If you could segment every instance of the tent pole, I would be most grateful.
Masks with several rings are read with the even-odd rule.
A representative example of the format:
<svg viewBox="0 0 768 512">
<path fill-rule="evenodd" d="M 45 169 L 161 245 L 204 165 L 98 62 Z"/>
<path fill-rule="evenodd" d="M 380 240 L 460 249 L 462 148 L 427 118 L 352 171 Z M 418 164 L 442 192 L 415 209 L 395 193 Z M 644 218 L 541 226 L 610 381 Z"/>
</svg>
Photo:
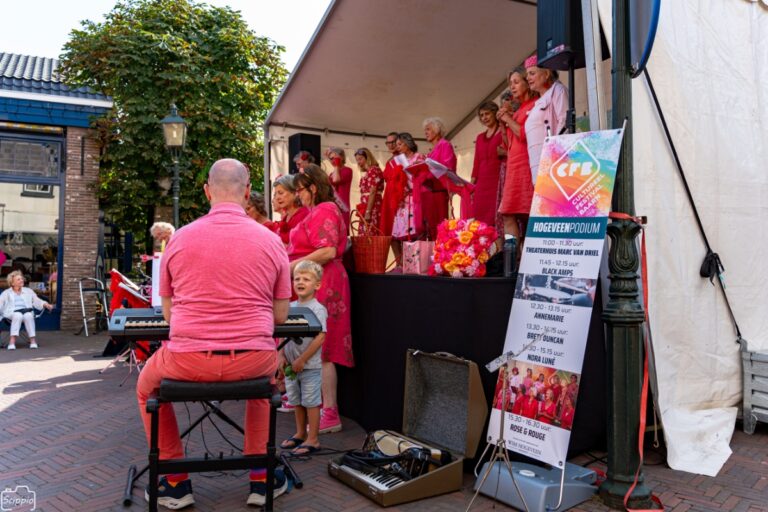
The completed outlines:
<svg viewBox="0 0 768 512">
<path fill-rule="evenodd" d="M 607 479 L 600 489 L 600 495 L 605 504 L 616 509 L 624 509 L 623 501 L 638 472 L 638 482 L 629 499 L 628 507 L 638 509 L 653 509 L 650 491 L 645 484 L 638 449 L 640 407 L 646 407 L 640 401 L 642 377 L 643 345 L 642 329 L 644 318 L 644 310 L 639 298 L 637 281 L 639 262 L 636 240 L 642 226 L 631 220 L 613 220 L 608 226 L 608 235 L 611 240 L 609 258 L 610 280 L 609 299 L 603 314 L 607 332 L 608 364 L 608 464 Z M 631 70 L 629 54 L 629 0 L 613 0 L 613 95 L 612 126 L 619 129 L 627 120 L 617 172 L 612 210 L 635 216 L 633 181 Z"/>
<path fill-rule="evenodd" d="M 264 137 L 263 146 L 264 155 L 263 190 L 266 210 L 269 218 L 272 218 L 272 214 L 271 187 L 270 189 L 271 181 L 271 155 L 270 126 L 266 122 L 263 128 Z"/>
<path fill-rule="evenodd" d="M 602 115 L 605 111 L 601 92 L 603 85 L 599 66 L 603 59 L 600 34 L 600 25 L 596 0 L 582 0 L 582 13 L 586 67 L 587 89 L 590 130 L 606 129 L 606 122 Z"/>
</svg>

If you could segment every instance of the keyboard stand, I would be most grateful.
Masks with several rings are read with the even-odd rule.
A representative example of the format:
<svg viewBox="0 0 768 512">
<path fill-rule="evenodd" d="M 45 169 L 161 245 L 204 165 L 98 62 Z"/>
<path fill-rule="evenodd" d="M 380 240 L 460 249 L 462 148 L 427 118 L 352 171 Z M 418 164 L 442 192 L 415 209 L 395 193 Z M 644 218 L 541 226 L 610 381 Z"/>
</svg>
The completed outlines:
<svg viewBox="0 0 768 512">
<path fill-rule="evenodd" d="M 204 401 L 205 412 L 201 415 L 193 422 L 181 433 L 180 438 L 182 439 L 188 435 L 195 427 L 201 423 L 213 413 L 241 433 L 245 434 L 243 428 L 220 409 L 218 401 Z M 124 496 L 123 497 L 123 505 L 127 507 L 132 505 L 133 499 L 133 489 L 136 480 L 149 470 L 149 463 L 137 473 L 137 468 L 135 464 L 129 467 Z"/>
</svg>

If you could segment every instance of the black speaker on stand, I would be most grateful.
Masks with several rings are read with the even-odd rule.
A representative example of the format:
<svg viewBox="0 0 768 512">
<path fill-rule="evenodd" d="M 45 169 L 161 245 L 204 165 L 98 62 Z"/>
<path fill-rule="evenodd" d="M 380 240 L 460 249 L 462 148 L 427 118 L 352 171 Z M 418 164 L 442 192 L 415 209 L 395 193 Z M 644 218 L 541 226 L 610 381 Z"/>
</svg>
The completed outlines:
<svg viewBox="0 0 768 512">
<path fill-rule="evenodd" d="M 567 70 L 569 85 L 569 110 L 567 115 L 566 128 L 569 133 L 575 133 L 575 86 L 574 71 L 586 66 L 581 2 L 577 0 L 537 0 L 537 58 L 539 67 L 555 70 Z M 601 41 L 603 60 L 609 57 L 607 43 L 601 28 Z"/>
<path fill-rule="evenodd" d="M 295 174 L 298 170 L 292 158 L 301 151 L 308 151 L 314 158 L 316 163 L 320 163 L 321 149 L 321 138 L 319 135 L 304 133 L 297 133 L 290 136 L 288 141 L 289 149 L 289 174 Z"/>
</svg>

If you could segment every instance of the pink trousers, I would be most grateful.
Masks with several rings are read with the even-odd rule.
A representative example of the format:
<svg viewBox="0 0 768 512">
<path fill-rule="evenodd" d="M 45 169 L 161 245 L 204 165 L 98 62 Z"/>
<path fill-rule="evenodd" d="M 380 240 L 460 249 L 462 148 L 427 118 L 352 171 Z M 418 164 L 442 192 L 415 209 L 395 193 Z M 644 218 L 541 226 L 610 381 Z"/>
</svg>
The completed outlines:
<svg viewBox="0 0 768 512">
<path fill-rule="evenodd" d="M 186 353 L 170 352 L 163 346 L 150 358 L 139 375 L 137 386 L 137 395 L 140 414 L 143 422 L 148 443 L 151 430 L 151 416 L 146 411 L 146 402 L 151 395 L 158 390 L 162 379 L 166 378 L 171 379 L 198 382 L 214 382 L 244 380 L 265 377 L 274 377 L 277 365 L 277 351 L 255 351 L 236 354 L 232 353 L 221 355 L 208 352 L 194 352 Z M 269 425 L 269 402 L 265 400 L 250 400 L 246 401 L 244 455 L 254 455 L 266 453 Z M 172 403 L 161 404 L 159 422 L 159 447 L 161 459 L 183 458 L 184 452 Z"/>
</svg>

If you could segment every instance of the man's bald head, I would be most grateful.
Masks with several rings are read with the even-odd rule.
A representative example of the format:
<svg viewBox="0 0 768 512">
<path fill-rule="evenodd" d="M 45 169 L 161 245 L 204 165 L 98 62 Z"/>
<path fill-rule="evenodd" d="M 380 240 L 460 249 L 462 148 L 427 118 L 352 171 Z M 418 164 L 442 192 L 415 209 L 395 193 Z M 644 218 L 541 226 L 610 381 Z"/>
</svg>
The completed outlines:
<svg viewBox="0 0 768 512">
<path fill-rule="evenodd" d="M 206 188 L 207 193 L 212 204 L 219 202 L 236 202 L 242 205 L 249 195 L 249 172 L 247 167 L 242 163 L 235 159 L 222 159 L 214 163 L 210 168 Z"/>
</svg>

